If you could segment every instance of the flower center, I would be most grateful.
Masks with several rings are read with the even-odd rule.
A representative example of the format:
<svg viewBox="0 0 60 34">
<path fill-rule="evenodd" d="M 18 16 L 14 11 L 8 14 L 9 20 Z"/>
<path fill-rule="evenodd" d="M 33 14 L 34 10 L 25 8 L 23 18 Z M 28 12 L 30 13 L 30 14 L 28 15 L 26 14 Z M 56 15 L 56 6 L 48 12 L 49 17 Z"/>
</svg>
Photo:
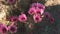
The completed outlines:
<svg viewBox="0 0 60 34">
<path fill-rule="evenodd" d="M 7 32 L 6 28 L 4 28 L 2 29 L 3 33 Z"/>
<path fill-rule="evenodd" d="M 15 28 L 13 27 L 12 26 L 10 30 L 13 32 L 15 31 Z"/>
<path fill-rule="evenodd" d="M 36 20 L 39 20 L 39 18 L 36 18 Z"/>
<path fill-rule="evenodd" d="M 38 11 L 36 12 L 40 14 L 40 11 Z"/>
<path fill-rule="evenodd" d="M 23 16 L 22 20 L 26 19 L 24 18 Z"/>
</svg>

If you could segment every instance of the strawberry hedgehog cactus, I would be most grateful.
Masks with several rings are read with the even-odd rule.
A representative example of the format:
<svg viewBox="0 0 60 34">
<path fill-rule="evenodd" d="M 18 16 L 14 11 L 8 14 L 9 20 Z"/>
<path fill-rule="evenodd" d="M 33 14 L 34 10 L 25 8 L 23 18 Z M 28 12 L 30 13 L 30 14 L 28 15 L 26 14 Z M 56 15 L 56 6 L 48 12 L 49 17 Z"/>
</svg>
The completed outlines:
<svg viewBox="0 0 60 34">
<path fill-rule="evenodd" d="M 20 2 L 20 0 L 1 0 L 0 3 L 0 33 L 3 34 L 11 34 L 9 33 L 13 34 L 18 32 L 18 31 L 22 31 L 23 30 L 24 31 L 24 27 L 26 28 L 25 31 L 26 30 L 30 31 L 34 29 L 34 24 L 38 24 L 39 23 L 40 24 L 43 20 L 45 17 L 48 21 L 49 20 L 50 23 L 53 23 L 54 21 L 54 19 L 49 12 L 45 12 L 45 8 L 46 9 L 44 5 L 40 3 L 36 2 L 37 3 L 32 3 L 29 8 L 27 12 L 28 13 L 27 16 L 24 10 L 23 11 L 19 10 L 21 9 L 19 4 Z M 15 8 L 16 11 L 18 12 L 14 13 L 15 15 L 13 15 L 12 11 L 13 13 Z M 19 15 L 16 15 L 17 14 L 19 13 Z M 11 11 L 11 15 L 10 13 Z M 18 10 L 20 11 L 17 11 Z M 19 32 L 19 33 L 20 33 L 21 32 Z"/>
</svg>

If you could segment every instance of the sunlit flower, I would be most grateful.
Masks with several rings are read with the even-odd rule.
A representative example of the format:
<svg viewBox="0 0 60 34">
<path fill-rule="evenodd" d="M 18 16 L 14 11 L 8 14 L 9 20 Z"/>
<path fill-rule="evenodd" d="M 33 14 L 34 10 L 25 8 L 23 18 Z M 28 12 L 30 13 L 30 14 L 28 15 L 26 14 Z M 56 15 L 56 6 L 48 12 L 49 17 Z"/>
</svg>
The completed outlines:
<svg viewBox="0 0 60 34">
<path fill-rule="evenodd" d="M 40 22 L 41 22 L 42 19 L 40 15 L 36 14 L 37 15 L 33 15 L 33 18 L 35 23 Z"/>
<path fill-rule="evenodd" d="M 43 4 L 39 3 L 34 3 L 30 6 L 33 7 L 37 8 L 35 7 L 37 7 L 41 9 L 45 9 L 45 6 Z"/>
<path fill-rule="evenodd" d="M 24 14 L 19 15 L 19 18 L 18 18 L 20 22 L 26 22 L 27 20 L 27 16 Z"/>
<path fill-rule="evenodd" d="M 14 25 L 10 26 L 8 26 L 8 30 L 12 33 L 16 33 L 17 31 L 17 27 Z"/>
<path fill-rule="evenodd" d="M 29 9 L 28 13 L 31 15 L 33 15 L 35 12 L 35 7 L 34 9 L 33 7 Z"/>
</svg>

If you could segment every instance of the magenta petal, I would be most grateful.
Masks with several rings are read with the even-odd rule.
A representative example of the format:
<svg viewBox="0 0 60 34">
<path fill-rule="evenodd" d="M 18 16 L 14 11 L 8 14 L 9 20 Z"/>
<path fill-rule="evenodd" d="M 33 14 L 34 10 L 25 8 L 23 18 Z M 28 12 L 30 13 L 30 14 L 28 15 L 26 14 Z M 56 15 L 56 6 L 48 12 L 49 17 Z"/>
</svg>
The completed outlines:
<svg viewBox="0 0 60 34">
<path fill-rule="evenodd" d="M 40 15 L 36 14 L 37 15 L 33 15 L 33 18 L 35 23 L 40 22 L 41 22 L 41 18 Z"/>
<path fill-rule="evenodd" d="M 12 18 L 11 19 L 12 22 L 17 22 L 17 18 L 14 17 Z"/>
<path fill-rule="evenodd" d="M 27 20 L 27 16 L 25 14 L 21 14 L 21 16 L 20 14 L 18 20 L 21 22 L 26 22 Z"/>
<path fill-rule="evenodd" d="M 2 34 L 8 32 L 8 29 L 6 25 L 3 25 L 0 27 L 0 31 Z"/>
<path fill-rule="evenodd" d="M 49 19 L 51 16 L 49 12 L 45 12 L 44 14 L 47 19 Z"/>
<path fill-rule="evenodd" d="M 4 28 L 2 28 L 2 32 L 5 33 L 7 32 L 7 30 L 4 26 Z"/>
<path fill-rule="evenodd" d="M 37 3 L 38 8 L 43 9 L 45 9 L 45 6 L 43 4 L 39 3 Z"/>
<path fill-rule="evenodd" d="M 0 29 L 3 25 L 2 22 L 1 24 L 0 22 Z"/>
<path fill-rule="evenodd" d="M 30 6 L 33 7 L 37 7 L 37 3 L 34 3 Z"/>
<path fill-rule="evenodd" d="M 44 10 L 42 9 L 36 8 L 36 12 L 37 14 L 41 14 L 41 16 L 44 12 Z"/>
<path fill-rule="evenodd" d="M 12 16 L 8 19 L 12 22 L 17 22 L 18 20 L 19 19 L 15 16 Z"/>
<path fill-rule="evenodd" d="M 33 7 L 37 7 L 41 9 L 45 9 L 45 6 L 43 4 L 39 3 L 34 3 L 30 6 Z"/>
<path fill-rule="evenodd" d="M 17 32 L 17 28 L 14 24 L 13 26 L 9 26 L 8 28 L 11 33 L 16 33 Z"/>
<path fill-rule="evenodd" d="M 41 14 L 41 9 L 37 8 L 36 7 L 36 12 L 37 14 Z"/>
<path fill-rule="evenodd" d="M 33 15 L 35 12 L 35 8 L 33 7 L 29 9 L 28 13 L 31 15 Z"/>
</svg>

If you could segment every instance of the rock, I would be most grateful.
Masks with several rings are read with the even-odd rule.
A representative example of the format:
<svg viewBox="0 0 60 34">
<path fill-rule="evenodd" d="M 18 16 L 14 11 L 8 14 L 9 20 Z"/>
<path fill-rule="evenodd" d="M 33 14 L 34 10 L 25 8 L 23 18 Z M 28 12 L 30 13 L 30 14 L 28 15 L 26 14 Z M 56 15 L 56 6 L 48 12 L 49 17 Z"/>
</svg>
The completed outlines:
<svg viewBox="0 0 60 34">
<path fill-rule="evenodd" d="M 58 5 L 60 4 L 60 0 L 45 0 L 46 4 L 45 2 L 45 6 L 49 6 Z"/>
</svg>

